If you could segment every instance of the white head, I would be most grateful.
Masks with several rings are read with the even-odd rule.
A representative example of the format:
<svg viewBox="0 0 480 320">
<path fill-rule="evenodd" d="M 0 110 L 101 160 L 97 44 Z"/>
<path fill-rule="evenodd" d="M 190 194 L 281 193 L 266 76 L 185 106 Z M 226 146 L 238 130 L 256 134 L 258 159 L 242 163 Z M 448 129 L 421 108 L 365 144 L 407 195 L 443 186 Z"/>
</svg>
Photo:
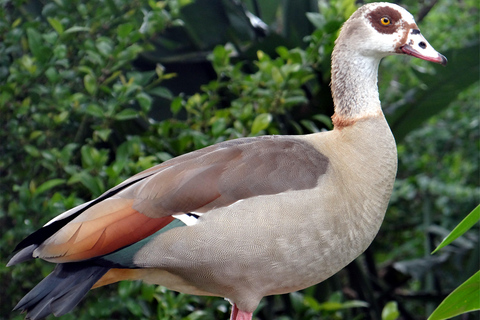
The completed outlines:
<svg viewBox="0 0 480 320">
<path fill-rule="evenodd" d="M 448 62 L 445 57 L 437 52 L 426 40 L 422 35 L 413 17 L 408 11 L 397 5 L 389 3 L 372 3 L 363 6 L 356 11 L 343 26 L 340 36 L 337 40 L 337 44 L 347 49 L 351 49 L 364 56 L 375 58 L 382 58 L 388 55 L 395 54 L 408 54 L 429 61 L 439 63 L 444 65 Z"/>
<path fill-rule="evenodd" d="M 332 90 L 336 114 L 334 120 L 338 128 L 341 119 L 354 119 L 381 113 L 380 101 L 378 96 L 377 81 L 377 71 L 380 60 L 385 56 L 399 54 L 405 54 L 444 65 L 447 63 L 447 59 L 436 51 L 425 39 L 420 32 L 412 15 L 400 6 L 389 3 L 372 3 L 363 6 L 356 11 L 345 23 L 336 42 L 332 57 Z"/>
</svg>

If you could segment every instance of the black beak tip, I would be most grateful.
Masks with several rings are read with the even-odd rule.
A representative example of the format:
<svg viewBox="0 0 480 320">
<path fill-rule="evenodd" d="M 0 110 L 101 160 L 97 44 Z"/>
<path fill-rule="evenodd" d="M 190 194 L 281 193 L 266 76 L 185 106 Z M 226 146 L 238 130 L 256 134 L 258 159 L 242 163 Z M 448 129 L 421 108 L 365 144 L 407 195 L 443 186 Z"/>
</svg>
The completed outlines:
<svg viewBox="0 0 480 320">
<path fill-rule="evenodd" d="M 441 56 L 441 60 L 440 64 L 445 67 L 446 66 L 448 62 L 447 58 L 443 55 L 439 55 Z"/>
</svg>

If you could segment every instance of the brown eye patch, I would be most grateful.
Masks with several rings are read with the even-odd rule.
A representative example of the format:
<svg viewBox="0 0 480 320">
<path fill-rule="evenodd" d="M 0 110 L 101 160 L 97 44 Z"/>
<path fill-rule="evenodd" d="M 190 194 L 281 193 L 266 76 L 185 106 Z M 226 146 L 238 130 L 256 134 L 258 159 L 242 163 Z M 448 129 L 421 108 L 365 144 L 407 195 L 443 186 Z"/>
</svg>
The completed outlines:
<svg viewBox="0 0 480 320">
<path fill-rule="evenodd" d="M 396 10 L 392 8 L 384 6 L 386 7 L 379 7 L 374 10 L 368 14 L 368 18 L 372 26 L 379 32 L 385 34 L 392 34 L 396 32 L 399 27 L 397 23 L 401 18 L 401 14 Z M 381 23 L 388 19 L 390 22 L 387 24 Z"/>
</svg>

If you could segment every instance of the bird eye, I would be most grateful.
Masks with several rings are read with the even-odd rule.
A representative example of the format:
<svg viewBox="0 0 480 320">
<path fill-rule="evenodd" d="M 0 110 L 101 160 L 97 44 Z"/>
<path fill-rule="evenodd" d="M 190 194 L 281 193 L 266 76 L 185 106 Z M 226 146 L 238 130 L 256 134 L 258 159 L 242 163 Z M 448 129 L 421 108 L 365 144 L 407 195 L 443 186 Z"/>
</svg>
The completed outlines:
<svg viewBox="0 0 480 320">
<path fill-rule="evenodd" d="M 390 18 L 385 16 L 386 17 L 382 17 L 380 20 L 380 21 L 383 26 L 387 26 L 391 24 L 391 22 Z"/>
</svg>

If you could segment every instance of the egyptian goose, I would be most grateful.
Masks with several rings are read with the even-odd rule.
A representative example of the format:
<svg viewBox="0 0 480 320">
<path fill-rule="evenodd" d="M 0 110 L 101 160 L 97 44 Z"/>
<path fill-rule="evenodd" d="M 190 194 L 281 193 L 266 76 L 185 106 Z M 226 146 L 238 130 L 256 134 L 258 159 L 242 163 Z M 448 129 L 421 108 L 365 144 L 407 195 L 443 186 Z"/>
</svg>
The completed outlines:
<svg viewBox="0 0 480 320">
<path fill-rule="evenodd" d="M 238 139 L 220 143 L 167 161 L 132 177 L 95 199 L 59 215 L 20 243 L 8 266 L 34 258 L 40 258 L 57 264 L 56 269 L 24 297 L 14 309 L 26 312 L 29 319 L 40 319 L 51 313 L 60 316 L 70 311 L 90 289 L 123 280 L 139 279 L 185 293 L 225 297 L 233 304 L 231 319 L 240 320 L 252 319 L 252 314 L 264 296 L 291 292 L 314 285 L 333 275 L 362 253 L 373 240 L 382 222 L 391 194 L 396 172 L 397 159 L 395 142 L 381 109 L 377 86 L 377 71 L 380 60 L 387 55 L 405 54 L 445 65 L 447 59 L 432 48 L 421 34 L 411 14 L 397 5 L 386 3 L 372 3 L 359 8 L 343 26 L 334 50 L 332 60 L 332 89 L 335 106 L 332 131 L 301 136 L 268 136 Z"/>
</svg>

